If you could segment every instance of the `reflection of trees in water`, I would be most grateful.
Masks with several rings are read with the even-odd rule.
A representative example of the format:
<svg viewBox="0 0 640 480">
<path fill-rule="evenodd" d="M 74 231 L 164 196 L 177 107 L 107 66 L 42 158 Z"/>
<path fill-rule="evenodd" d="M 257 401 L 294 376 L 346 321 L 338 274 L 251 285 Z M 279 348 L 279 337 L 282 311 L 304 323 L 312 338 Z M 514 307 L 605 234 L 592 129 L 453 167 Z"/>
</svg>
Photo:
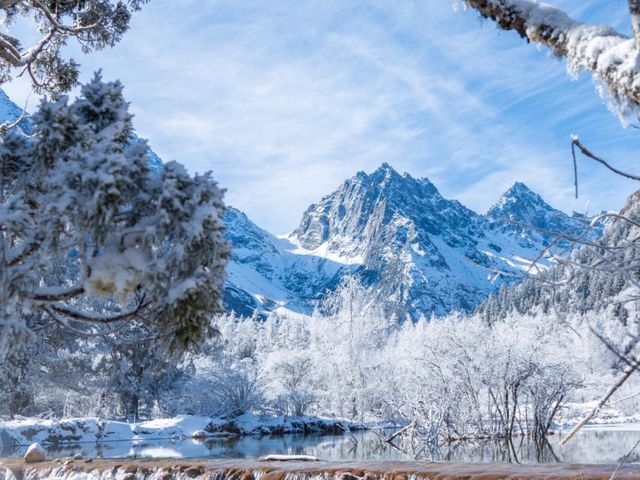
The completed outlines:
<svg viewBox="0 0 640 480">
<path fill-rule="evenodd" d="M 563 461 L 569 463 L 583 463 L 588 462 L 611 463 L 618 463 L 631 449 L 640 437 L 640 431 L 601 431 L 587 430 L 581 432 L 564 447 L 560 450 Z M 640 462 L 640 452 L 636 451 L 628 458 L 628 463 Z M 556 444 L 564 435 L 558 435 L 558 438 L 554 438 Z"/>
<path fill-rule="evenodd" d="M 225 459 L 242 458 L 255 458 L 272 453 L 313 455 L 325 460 L 351 460 L 355 461 L 378 460 L 391 462 L 405 460 L 499 463 L 607 463 L 614 464 L 620 461 L 640 437 L 640 431 L 605 431 L 587 430 L 579 433 L 565 448 L 556 447 L 562 437 L 562 433 L 547 437 L 537 443 L 530 437 L 519 436 L 510 440 L 483 440 L 448 443 L 433 447 L 413 437 L 413 442 L 396 439 L 394 446 L 385 441 L 389 434 L 377 434 L 371 431 L 354 433 L 353 437 L 345 435 L 293 435 L 250 437 L 230 437 L 214 439 L 200 443 L 190 439 L 131 442 L 108 442 L 100 444 L 93 443 L 47 449 L 47 455 L 51 458 L 73 455 L 79 453 L 86 457 L 105 458 L 169 458 L 173 457 Z M 6 456 L 22 456 L 26 450 L 26 446 L 12 451 Z M 640 462 L 640 450 L 630 455 L 629 462 Z"/>
<path fill-rule="evenodd" d="M 403 451 L 408 457 L 425 461 L 468 462 L 493 463 L 556 463 L 561 462 L 547 438 L 543 437 L 539 441 L 527 436 L 511 437 L 513 438 L 453 442 L 436 445 L 430 445 L 425 443 L 401 441 L 395 443 L 395 447 Z"/>
</svg>

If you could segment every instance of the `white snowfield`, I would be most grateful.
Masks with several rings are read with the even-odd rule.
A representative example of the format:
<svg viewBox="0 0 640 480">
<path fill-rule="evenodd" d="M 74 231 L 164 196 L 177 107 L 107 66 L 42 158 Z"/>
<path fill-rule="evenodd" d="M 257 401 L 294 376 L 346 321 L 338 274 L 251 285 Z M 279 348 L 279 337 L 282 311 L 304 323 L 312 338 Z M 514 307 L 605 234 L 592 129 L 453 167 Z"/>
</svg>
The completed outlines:
<svg viewBox="0 0 640 480">
<path fill-rule="evenodd" d="M 364 429 L 362 425 L 351 422 L 333 419 L 312 417 L 259 416 L 251 414 L 245 414 L 233 419 L 226 419 L 184 415 L 166 419 L 159 419 L 135 423 L 102 420 L 97 418 L 80 418 L 56 420 L 46 420 L 35 418 L 21 418 L 9 421 L 0 421 L 0 447 L 11 447 L 29 445 L 36 443 L 43 445 L 69 445 L 83 443 L 95 443 L 115 441 L 127 441 L 159 439 L 176 439 L 187 438 L 204 439 L 208 437 L 238 435 L 253 435 L 316 432 L 337 433 L 343 429 L 354 430 Z"/>
</svg>

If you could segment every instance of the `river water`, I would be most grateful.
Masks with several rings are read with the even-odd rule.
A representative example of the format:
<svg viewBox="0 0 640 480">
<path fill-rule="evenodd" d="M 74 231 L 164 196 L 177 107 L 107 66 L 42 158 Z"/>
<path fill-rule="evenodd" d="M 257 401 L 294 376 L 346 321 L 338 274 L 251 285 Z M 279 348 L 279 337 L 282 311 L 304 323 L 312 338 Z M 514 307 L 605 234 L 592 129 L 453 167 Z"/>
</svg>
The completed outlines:
<svg viewBox="0 0 640 480">
<path fill-rule="evenodd" d="M 464 442 L 441 446 L 437 449 L 425 449 L 419 446 L 412 451 L 402 451 L 384 442 L 373 432 L 358 432 L 352 437 L 344 435 L 291 435 L 260 437 L 256 436 L 212 439 L 207 441 L 179 440 L 112 441 L 100 444 L 90 443 L 60 448 L 48 447 L 47 452 L 49 458 L 71 456 L 79 453 L 85 457 L 100 458 L 176 458 L 251 459 L 270 454 L 300 454 L 316 456 L 324 460 L 382 460 L 387 461 L 410 460 L 466 462 L 558 463 L 616 463 L 629 452 L 640 438 L 640 424 L 627 424 L 623 426 L 602 426 L 582 430 L 566 447 L 559 447 L 558 443 L 567 432 L 560 432 L 549 437 L 549 443 L 541 447 L 536 445 L 528 438 L 517 438 L 511 443 L 492 441 Z M 8 451 L 0 451 L 0 457 L 15 457 L 24 455 L 26 446 Z M 640 463 L 640 448 L 629 457 L 629 463 Z"/>
</svg>

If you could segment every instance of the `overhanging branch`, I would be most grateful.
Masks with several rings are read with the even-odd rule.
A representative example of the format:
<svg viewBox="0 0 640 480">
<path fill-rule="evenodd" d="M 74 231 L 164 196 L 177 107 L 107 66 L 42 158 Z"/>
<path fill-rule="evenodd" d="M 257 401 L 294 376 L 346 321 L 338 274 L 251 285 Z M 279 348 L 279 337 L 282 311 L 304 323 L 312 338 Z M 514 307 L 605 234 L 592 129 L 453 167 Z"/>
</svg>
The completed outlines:
<svg viewBox="0 0 640 480">
<path fill-rule="evenodd" d="M 571 68 L 576 70 L 583 69 L 590 71 L 594 77 L 604 83 L 613 97 L 636 106 L 640 106 L 640 72 L 637 61 L 638 51 L 635 41 L 619 33 L 609 26 L 581 23 L 574 20 L 561 10 L 553 7 L 528 0 L 465 0 L 466 5 L 476 10 L 484 17 L 495 21 L 500 28 L 514 31 L 527 40 L 547 46 L 556 55 L 567 59 Z"/>
</svg>

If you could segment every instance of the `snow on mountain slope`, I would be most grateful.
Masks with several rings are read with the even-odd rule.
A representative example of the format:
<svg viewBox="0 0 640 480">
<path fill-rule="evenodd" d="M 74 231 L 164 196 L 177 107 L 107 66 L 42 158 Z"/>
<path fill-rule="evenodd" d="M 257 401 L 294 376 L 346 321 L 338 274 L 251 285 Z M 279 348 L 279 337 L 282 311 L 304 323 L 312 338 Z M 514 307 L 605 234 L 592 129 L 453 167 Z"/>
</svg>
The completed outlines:
<svg viewBox="0 0 640 480">
<path fill-rule="evenodd" d="M 386 163 L 371 174 L 360 172 L 305 211 L 298 228 L 288 236 L 279 238 L 255 225 L 244 213 L 230 207 L 226 214 L 227 236 L 233 248 L 225 291 L 225 300 L 228 308 L 242 315 L 262 314 L 282 308 L 306 314 L 311 312 L 319 299 L 337 286 L 344 275 L 356 274 L 400 316 L 439 315 L 454 310 L 472 310 L 503 283 L 514 280 L 495 272 L 522 274 L 530 268 L 530 263 L 553 238 L 548 232 L 574 231 L 583 223 L 579 217 L 573 218 L 551 207 L 538 195 L 521 183 L 515 183 L 485 215 L 479 215 L 456 201 L 445 199 L 428 179 L 401 175 Z M 15 122 L 23 112 L 0 90 L 0 122 Z M 154 171 L 162 170 L 162 160 L 150 150 L 149 161 Z M 32 125 L 27 115 L 18 126 L 26 133 L 31 132 Z"/>
<path fill-rule="evenodd" d="M 314 303 L 331 285 L 335 285 L 340 274 L 349 269 L 348 265 L 342 263 L 320 253 L 301 250 L 299 246 L 284 238 L 278 238 L 254 224 L 245 214 L 232 207 L 228 207 L 224 220 L 227 228 L 227 238 L 233 246 L 231 258 L 227 268 L 228 277 L 225 294 L 227 307 L 242 315 L 249 315 L 284 308 L 302 313 L 311 313 Z"/>
<path fill-rule="evenodd" d="M 535 273 L 540 266 L 550 265 L 547 258 L 533 268 L 531 263 L 554 238 L 553 233 L 574 232 L 583 226 L 583 221 L 553 208 L 522 183 L 515 183 L 485 215 L 479 215 L 456 201 L 445 199 L 427 178 L 416 179 L 407 174 L 401 175 L 386 163 L 371 174 L 360 172 L 343 183 L 338 189 L 307 209 L 297 229 L 285 238 L 277 238 L 256 226 L 238 210 L 230 209 L 227 220 L 229 238 L 235 248 L 229 270 L 229 283 L 237 297 L 228 305 L 239 313 L 287 308 L 303 313 L 313 310 L 314 303 L 338 284 L 342 275 L 358 274 L 375 294 L 401 316 L 440 315 L 455 310 L 472 310 L 501 285 L 525 273 Z M 240 297 L 249 301 L 240 306 Z"/>
<path fill-rule="evenodd" d="M 0 123 L 5 123 L 14 124 L 21 116 L 25 117 L 18 123 L 18 127 L 25 133 L 30 133 L 31 129 L 31 123 L 28 118 L 28 114 L 23 114 L 23 108 L 21 108 L 17 105 L 8 97 L 4 91 L 0 89 Z"/>
</svg>

